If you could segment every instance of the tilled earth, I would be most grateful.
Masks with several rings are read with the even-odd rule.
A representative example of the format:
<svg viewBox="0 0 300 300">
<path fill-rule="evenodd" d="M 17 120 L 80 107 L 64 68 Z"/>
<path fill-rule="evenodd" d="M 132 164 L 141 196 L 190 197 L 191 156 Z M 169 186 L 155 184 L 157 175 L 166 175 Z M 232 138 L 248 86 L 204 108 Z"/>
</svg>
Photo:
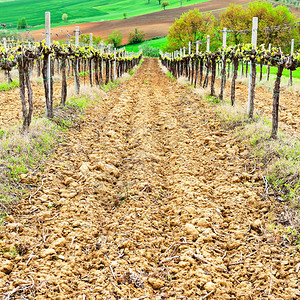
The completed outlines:
<svg viewBox="0 0 300 300">
<path fill-rule="evenodd" d="M 36 184 L 36 192 L 28 199 L 24 199 L 15 210 L 14 214 L 8 216 L 0 233 L 0 294 L 5 299 L 285 299 L 300 299 L 300 250 L 293 246 L 285 247 L 281 239 L 267 230 L 269 210 L 272 205 L 271 200 L 264 197 L 264 187 L 257 170 L 251 166 L 248 149 L 237 141 L 230 132 L 224 131 L 212 108 L 190 90 L 167 79 L 159 68 L 157 59 L 146 59 L 142 66 L 132 78 L 110 91 L 100 104 L 89 109 L 80 131 L 71 131 L 66 142 L 60 145 L 53 159 L 40 174 L 30 174 L 23 180 Z"/>
</svg>

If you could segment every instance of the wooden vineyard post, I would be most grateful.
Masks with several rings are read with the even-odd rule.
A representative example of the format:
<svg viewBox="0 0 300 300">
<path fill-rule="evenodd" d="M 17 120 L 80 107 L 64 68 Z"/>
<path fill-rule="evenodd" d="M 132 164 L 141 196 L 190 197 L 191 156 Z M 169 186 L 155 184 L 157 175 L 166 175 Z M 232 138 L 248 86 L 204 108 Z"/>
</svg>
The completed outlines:
<svg viewBox="0 0 300 300">
<path fill-rule="evenodd" d="M 75 67 L 75 93 L 78 94 L 79 94 L 80 88 L 79 78 L 78 71 L 78 62 L 79 58 L 75 55 L 75 61 L 74 59 Z M 76 26 L 75 33 L 75 46 L 78 47 L 79 45 L 79 26 Z"/>
<path fill-rule="evenodd" d="M 10 69 L 9 71 L 8 67 L 5 71 L 6 77 L 7 75 L 7 82 L 9 85 L 12 81 L 10 73 Z M 3 39 L 3 46 L 6 51 L 7 49 L 7 41 L 5 37 Z"/>
<path fill-rule="evenodd" d="M 239 59 L 234 52 L 232 61 L 233 67 L 233 73 L 231 85 L 231 105 L 234 106 L 235 104 L 235 90 L 236 82 L 238 71 L 239 63 Z"/>
<path fill-rule="evenodd" d="M 100 68 L 99 77 L 100 77 L 98 81 L 98 84 L 102 86 L 103 84 L 103 49 L 104 45 L 103 41 L 101 41 L 100 48 L 101 61 L 98 61 L 98 63 Z M 96 69 L 95 67 L 95 77 L 96 75 L 98 79 L 98 65 Z"/>
<path fill-rule="evenodd" d="M 259 81 L 262 81 L 263 73 L 263 61 L 261 58 L 260 63 L 260 76 Z M 264 45 L 262 45 L 263 49 L 264 50 L 265 50 Z"/>
<path fill-rule="evenodd" d="M 268 62 L 267 71 L 267 81 L 269 81 L 270 73 L 270 65 Z M 269 44 L 268 50 L 271 54 L 271 44 Z"/>
<path fill-rule="evenodd" d="M 222 102 L 224 98 L 224 92 L 226 80 L 226 57 L 224 53 L 223 53 L 222 57 L 222 61 L 221 78 L 221 88 L 219 97 Z M 227 32 L 227 28 L 223 28 L 223 46 L 222 44 L 223 50 L 225 50 L 226 46 Z"/>
<path fill-rule="evenodd" d="M 251 58 L 250 61 L 251 62 L 250 67 L 249 90 L 248 93 L 248 100 L 247 113 L 249 118 L 253 118 L 254 106 L 255 90 L 256 70 L 256 58 L 255 58 L 257 43 L 258 20 L 258 18 L 257 17 L 253 17 L 252 34 L 252 42 L 251 40 L 252 47 L 252 51 L 254 55 L 254 58 Z"/>
<path fill-rule="evenodd" d="M 61 60 L 61 70 L 62 82 L 61 99 L 61 105 L 64 106 L 65 106 L 67 94 L 67 88 L 66 71 L 66 62 L 67 58 L 66 55 L 62 55 Z"/>
<path fill-rule="evenodd" d="M 46 106 L 45 110 L 46 112 L 46 117 L 51 118 L 53 117 L 53 110 L 52 93 L 51 88 L 52 90 L 51 65 L 51 56 L 52 55 L 48 54 L 47 59 L 46 66 L 46 71 L 44 67 L 44 82 L 46 97 Z M 50 12 L 45 12 L 45 24 L 46 42 L 46 46 L 51 47 L 51 41 L 50 16 Z"/>
<path fill-rule="evenodd" d="M 294 85 L 293 84 L 293 80 L 292 76 L 293 72 L 294 71 L 290 70 L 289 85 L 290 86 Z M 294 52 L 294 39 L 292 39 L 291 42 L 291 56 L 293 56 Z"/>
<path fill-rule="evenodd" d="M 90 73 L 90 84 L 92 88 L 93 84 L 93 59 L 91 56 L 90 61 L 90 67 L 89 65 Z M 93 33 L 90 33 L 90 41 L 89 45 L 92 49 L 93 45 Z"/>
<path fill-rule="evenodd" d="M 30 82 L 29 73 L 29 67 L 30 63 L 29 58 L 25 56 L 24 51 L 24 49 L 22 49 L 22 55 L 21 55 L 17 58 L 18 62 L 19 82 L 20 91 L 20 95 L 22 107 L 23 119 L 22 132 L 24 133 L 28 131 L 29 126 L 31 122 L 33 110 L 33 103 L 32 96 L 33 96 Z M 27 88 L 27 97 L 28 107 L 27 109 L 26 96 L 26 86 Z"/>
<path fill-rule="evenodd" d="M 278 128 L 279 104 L 280 86 L 281 78 L 284 67 L 284 62 L 280 62 L 279 64 L 278 62 L 278 68 L 277 75 L 274 88 L 273 95 L 273 101 L 272 120 L 272 128 L 271 137 L 272 139 L 276 139 L 277 137 Z"/>
</svg>

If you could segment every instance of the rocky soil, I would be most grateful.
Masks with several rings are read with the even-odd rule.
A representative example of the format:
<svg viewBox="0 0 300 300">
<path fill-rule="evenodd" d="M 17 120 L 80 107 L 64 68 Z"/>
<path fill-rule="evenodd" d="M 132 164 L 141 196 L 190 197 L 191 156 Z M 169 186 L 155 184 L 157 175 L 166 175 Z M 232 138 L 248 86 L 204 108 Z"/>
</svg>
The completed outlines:
<svg viewBox="0 0 300 300">
<path fill-rule="evenodd" d="M 23 181 L 37 185 L 29 199 L 24 199 L 7 218 L 0 232 L 0 295 L 5 299 L 230 299 L 300 299 L 300 257 L 299 248 L 285 245 L 283 240 L 267 229 L 269 212 L 273 201 L 264 197 L 264 184 L 258 172 L 252 165 L 248 149 L 234 138 L 232 133 L 223 129 L 211 106 L 190 90 L 168 79 L 159 68 L 157 59 L 146 59 L 142 66 L 130 80 L 109 91 L 99 104 L 90 108 L 79 129 L 68 132 L 67 141 L 59 145 L 53 160 L 48 163 L 43 172 L 28 175 Z"/>
</svg>

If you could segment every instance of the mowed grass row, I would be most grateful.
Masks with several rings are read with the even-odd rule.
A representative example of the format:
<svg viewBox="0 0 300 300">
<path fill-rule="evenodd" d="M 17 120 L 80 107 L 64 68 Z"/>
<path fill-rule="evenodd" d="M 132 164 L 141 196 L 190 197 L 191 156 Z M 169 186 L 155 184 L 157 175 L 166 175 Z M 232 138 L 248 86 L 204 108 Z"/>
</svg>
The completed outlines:
<svg viewBox="0 0 300 300">
<path fill-rule="evenodd" d="M 88 1 L 78 0 L 66 0 L 62 1 L 54 0 L 41 1 L 31 0 L 17 0 L 0 1 L 0 11 L 4 12 L 0 19 L 0 23 L 12 24 L 15 28 L 19 19 L 25 17 L 29 26 L 34 26 L 44 24 L 45 11 L 51 12 L 51 19 L 52 25 L 63 25 L 71 23 L 81 23 L 105 20 L 115 20 L 124 18 L 123 14 L 126 13 L 127 18 L 154 12 L 162 9 L 157 0 L 151 0 L 149 4 L 147 0 L 92 0 Z M 211 0 L 183 0 L 182 3 L 183 6 L 206 2 Z M 176 8 L 181 6 L 179 0 L 169 0 L 170 5 L 166 9 Z M 67 23 L 62 21 L 62 16 L 65 12 L 68 16 Z"/>
</svg>

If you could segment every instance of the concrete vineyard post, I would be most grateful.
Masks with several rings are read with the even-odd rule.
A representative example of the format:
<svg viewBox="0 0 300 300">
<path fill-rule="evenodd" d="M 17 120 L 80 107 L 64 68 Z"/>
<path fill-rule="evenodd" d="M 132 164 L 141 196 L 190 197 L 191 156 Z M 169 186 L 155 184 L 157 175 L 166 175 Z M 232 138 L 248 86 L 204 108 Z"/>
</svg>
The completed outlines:
<svg viewBox="0 0 300 300">
<path fill-rule="evenodd" d="M 293 85 L 293 81 L 292 76 L 293 72 L 294 71 L 290 70 L 289 85 L 290 86 L 292 86 Z M 291 57 L 293 57 L 294 51 L 294 39 L 292 39 L 291 42 Z"/>
<path fill-rule="evenodd" d="M 93 60 L 91 57 L 90 65 L 91 63 L 90 68 L 90 73 L 91 71 L 90 78 L 90 83 L 92 87 L 93 83 Z M 92 49 L 93 45 L 93 33 L 90 33 L 90 41 L 89 45 Z"/>
<path fill-rule="evenodd" d="M 116 80 L 116 55 L 117 51 L 115 47 L 114 50 L 114 76 L 113 74 L 114 78 L 113 76 L 114 80 Z"/>
<path fill-rule="evenodd" d="M 50 12 L 45 12 L 45 24 L 46 44 L 49 48 L 51 45 L 51 29 L 50 25 L 51 21 Z M 48 93 L 48 98 L 51 103 L 51 55 L 48 56 L 47 67 L 47 75 Z M 46 114 L 46 116 L 49 117 L 51 113 L 51 112 L 48 111 L 47 103 L 46 106 L 46 110 L 45 108 Z"/>
<path fill-rule="evenodd" d="M 270 65 L 268 62 L 267 71 L 267 81 L 269 81 L 270 71 Z M 269 44 L 268 51 L 271 52 L 271 44 Z"/>
<path fill-rule="evenodd" d="M 210 35 L 207 35 L 207 46 L 206 51 L 209 52 L 210 50 Z"/>
<path fill-rule="evenodd" d="M 248 100 L 247 113 L 249 118 L 253 118 L 254 106 L 255 89 L 256 71 L 256 67 L 255 58 L 251 60 L 250 67 L 249 87 L 248 94 Z M 252 50 L 256 51 L 257 43 L 258 20 L 258 18 L 257 17 L 253 17 L 252 32 L 252 38 L 251 42 L 252 46 Z"/>
</svg>

